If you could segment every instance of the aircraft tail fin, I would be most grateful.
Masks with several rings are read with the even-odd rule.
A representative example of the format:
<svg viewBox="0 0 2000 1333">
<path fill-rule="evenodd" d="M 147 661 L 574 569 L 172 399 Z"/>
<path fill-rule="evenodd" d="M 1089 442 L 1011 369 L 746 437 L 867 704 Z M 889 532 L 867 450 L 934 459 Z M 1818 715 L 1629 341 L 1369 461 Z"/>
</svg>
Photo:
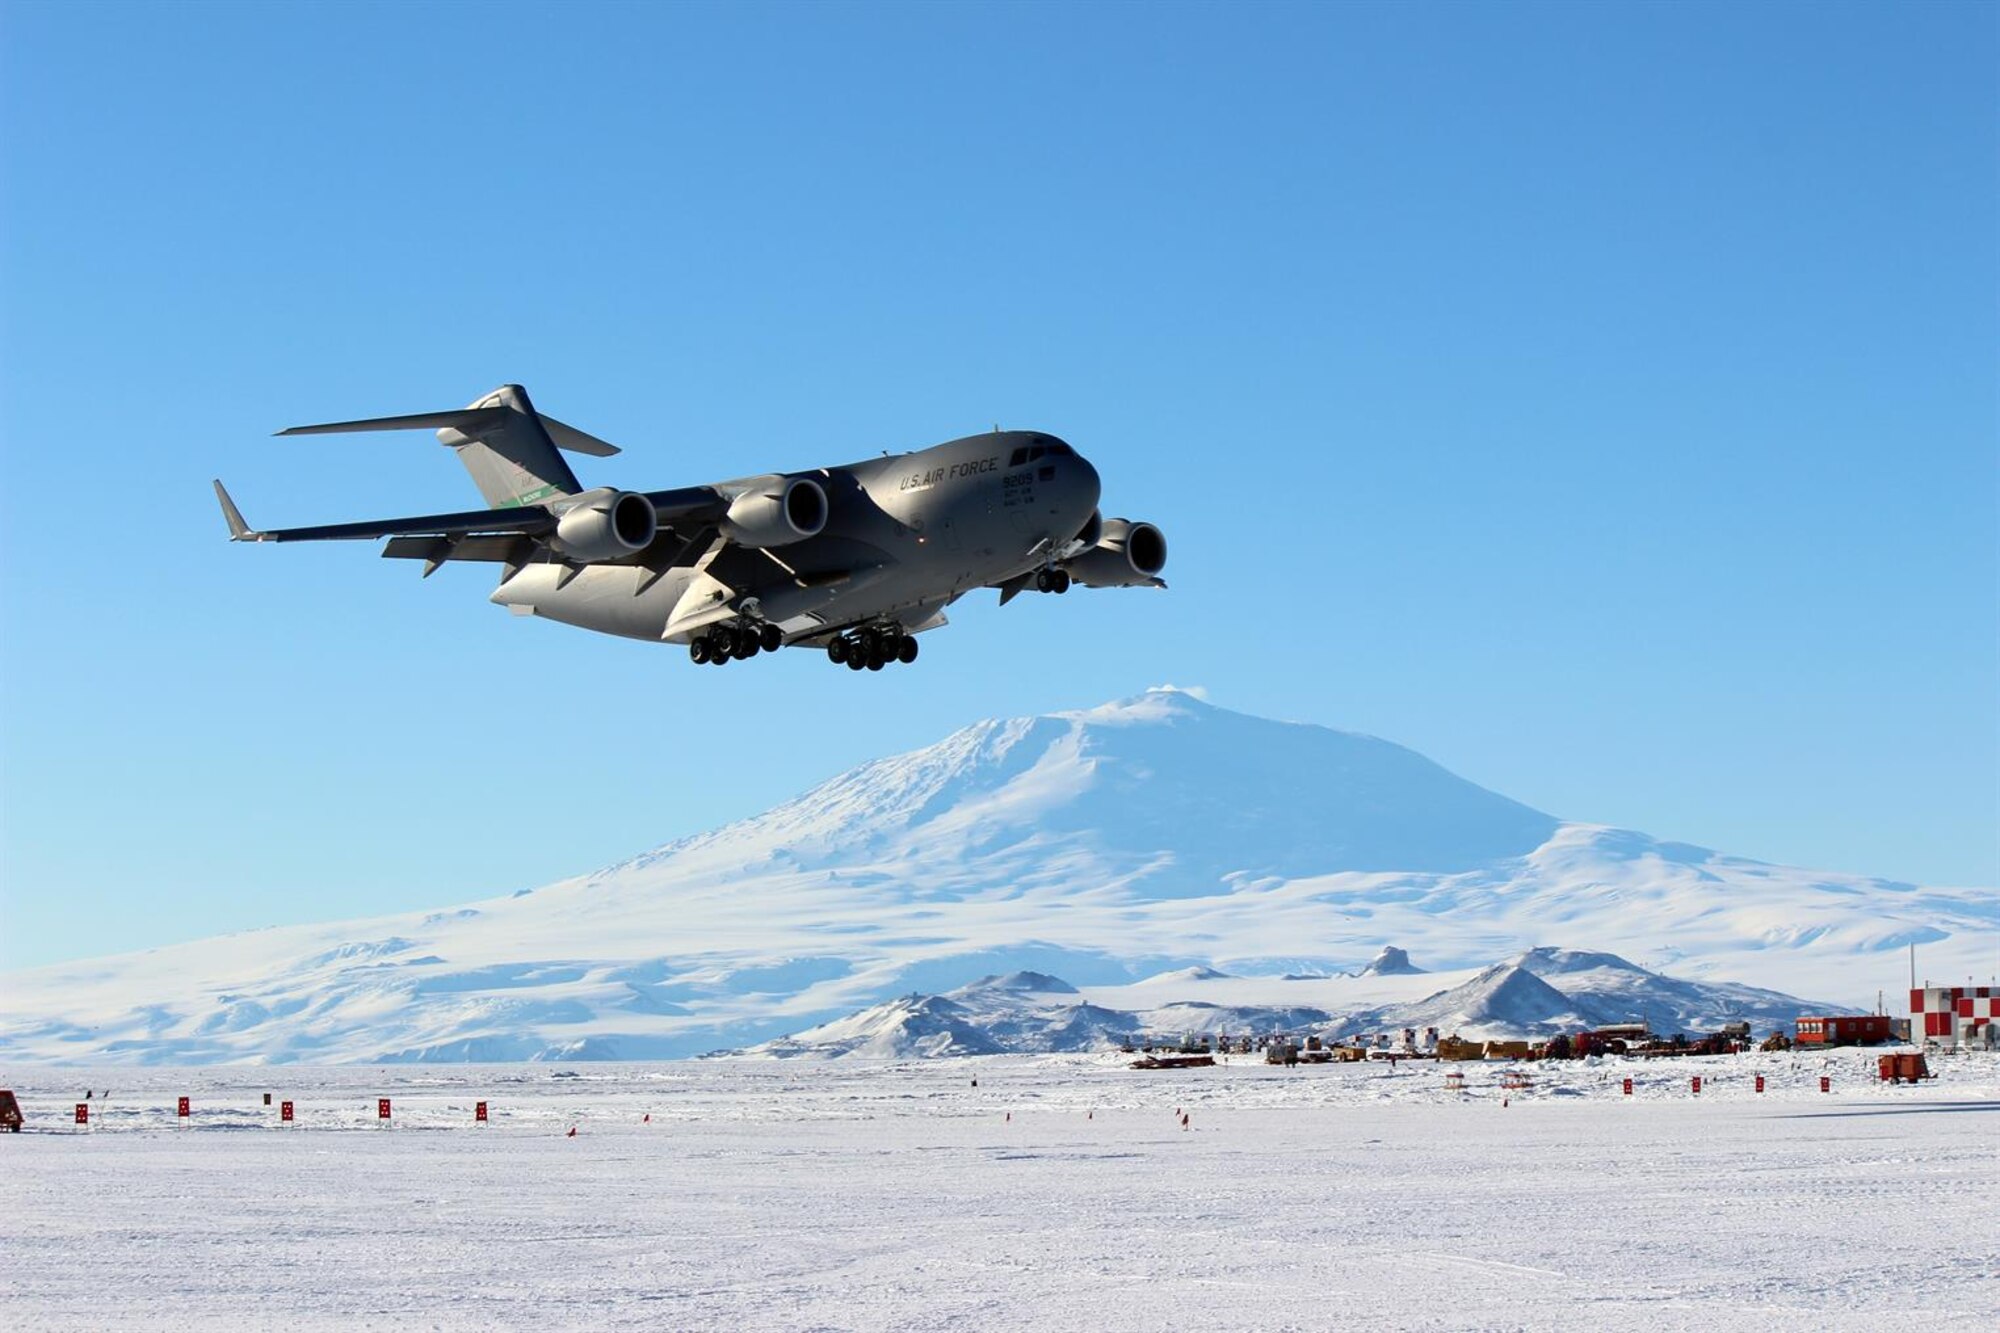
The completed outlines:
<svg viewBox="0 0 2000 1333">
<path fill-rule="evenodd" d="M 504 385 L 463 409 L 294 427 L 278 432 L 282 436 L 410 429 L 434 429 L 440 442 L 454 449 L 489 506 L 496 509 L 520 507 L 579 492 L 582 488 L 562 454 L 563 449 L 600 456 L 618 453 L 616 447 L 537 413 L 522 385 Z"/>
</svg>

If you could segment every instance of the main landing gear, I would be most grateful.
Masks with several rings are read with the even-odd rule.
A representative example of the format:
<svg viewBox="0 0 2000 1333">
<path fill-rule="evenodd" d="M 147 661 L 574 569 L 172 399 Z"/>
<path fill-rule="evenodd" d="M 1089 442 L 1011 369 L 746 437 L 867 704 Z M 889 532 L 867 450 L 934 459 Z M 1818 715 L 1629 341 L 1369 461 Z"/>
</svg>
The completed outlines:
<svg viewBox="0 0 2000 1333">
<path fill-rule="evenodd" d="M 762 651 L 775 651 L 784 645 L 783 634 L 777 625 L 766 622 L 715 626 L 689 642 L 690 659 L 697 664 L 710 663 L 720 665 L 733 660 L 747 660 Z"/>
<path fill-rule="evenodd" d="M 918 657 L 919 645 L 915 637 L 905 633 L 897 626 L 862 628 L 837 637 L 827 643 L 827 653 L 829 660 L 855 671 L 867 670 L 878 671 L 890 663 L 912 664 Z"/>
<path fill-rule="evenodd" d="M 1048 568 L 1038 572 L 1035 579 L 1036 590 L 1045 593 L 1063 594 L 1069 590 L 1072 581 L 1071 576 L 1067 571 L 1059 568 Z"/>
</svg>

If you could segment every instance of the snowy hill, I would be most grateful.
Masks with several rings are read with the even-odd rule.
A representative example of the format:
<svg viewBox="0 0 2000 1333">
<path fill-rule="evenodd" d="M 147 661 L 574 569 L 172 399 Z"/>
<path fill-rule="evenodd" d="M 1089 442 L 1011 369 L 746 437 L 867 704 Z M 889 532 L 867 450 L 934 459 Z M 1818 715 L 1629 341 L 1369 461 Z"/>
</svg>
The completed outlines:
<svg viewBox="0 0 2000 1333">
<path fill-rule="evenodd" d="M 1395 1008 L 1407 1026 L 1434 1027 L 1443 1033 L 1460 1033 L 1467 1036 L 1512 1036 L 1595 1027 L 1588 1009 L 1516 963 L 1506 963 L 1487 968 L 1464 983 L 1419 1002 Z"/>
<path fill-rule="evenodd" d="M 1076 712 L 975 724 L 923 750 L 863 765 L 763 814 L 546 888 L 440 912 L 256 931 L 0 978 L 0 1058 L 81 1062 L 362 1061 L 654 1058 L 745 1046 L 836 1019 L 895 995 L 947 995 L 981 977 L 1035 971 L 1091 990 L 1153 976 L 1144 1013 L 1177 1003 L 1323 1007 L 1293 990 L 1259 998 L 1285 974 L 1382 988 L 1383 1001 L 1413 1002 L 1488 961 L 1564 939 L 1707 983 L 1725 979 L 1872 1008 L 1877 989 L 1902 985 L 1904 945 L 1919 942 L 1923 969 L 1939 977 L 1988 972 L 2000 911 L 1991 891 L 1940 889 L 1767 865 L 1604 827 L 1566 824 L 1468 783 L 1409 751 L 1375 738 L 1240 715 L 1172 690 Z M 983 1025 L 941 1006 L 906 1020 L 947 1046 Z M 1617 983 L 1617 968 L 1557 953 L 1519 967 L 1565 994 L 1554 970 L 1574 966 Z M 1439 976 L 1394 975 L 1387 955 L 1363 978 L 1344 977 L 1387 946 L 1412 947 Z M 1230 996 L 1203 998 L 1216 979 L 1192 968 L 1235 973 Z"/>
<path fill-rule="evenodd" d="M 1379 953 L 1364 967 L 1359 975 L 1370 976 L 1411 975 L 1425 971 L 1413 964 L 1406 950 L 1386 944 Z"/>
<path fill-rule="evenodd" d="M 1080 1052 L 1112 1049 L 1144 1036 L 1309 1034 L 1333 1037 L 1432 1027 L 1472 1039 L 1539 1037 L 1643 1019 L 1659 1034 L 1711 1032 L 1729 1022 L 1748 1021 L 1759 1035 L 1826 1006 L 1754 987 L 1689 982 L 1654 973 L 1613 955 L 1538 948 L 1412 1000 L 1388 998 L 1368 977 L 1266 979 L 1253 1003 L 1243 995 L 1245 980 L 1205 969 L 1183 969 L 1176 1002 L 1157 1003 L 1158 977 L 1123 987 L 1095 987 L 1086 1000 L 1075 986 L 1041 975 L 1028 986 L 993 977 L 943 995 L 902 997 L 752 1049 L 751 1054 L 778 1056 L 917 1058 L 965 1054 Z M 1407 980 L 1386 994 L 1412 991 L 1417 973 L 1407 967 L 1390 974 Z M 1423 986 L 1435 987 L 1441 978 L 1426 975 Z"/>
</svg>

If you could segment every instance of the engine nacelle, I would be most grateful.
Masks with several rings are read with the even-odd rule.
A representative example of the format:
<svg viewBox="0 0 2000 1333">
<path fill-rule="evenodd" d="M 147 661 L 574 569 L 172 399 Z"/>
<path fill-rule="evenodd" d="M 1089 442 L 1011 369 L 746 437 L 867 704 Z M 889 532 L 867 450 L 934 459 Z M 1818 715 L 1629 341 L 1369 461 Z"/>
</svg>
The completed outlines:
<svg viewBox="0 0 2000 1333">
<path fill-rule="evenodd" d="M 736 544 L 755 549 L 778 547 L 818 535 L 826 527 L 830 505 L 825 491 L 818 482 L 806 477 L 774 476 L 759 480 L 732 501 L 720 525 L 723 534 Z"/>
<path fill-rule="evenodd" d="M 606 490 L 599 493 L 588 493 L 559 516 L 553 542 L 565 559 L 582 564 L 616 560 L 646 549 L 654 541 L 658 528 L 657 514 L 651 502 L 641 494 Z"/>
<path fill-rule="evenodd" d="M 1160 529 L 1149 523 L 1111 519 L 1103 521 L 1098 539 L 1089 549 L 1065 562 L 1063 566 L 1075 580 L 1089 587 L 1163 586 L 1159 578 L 1167 559 L 1167 543 Z"/>
</svg>

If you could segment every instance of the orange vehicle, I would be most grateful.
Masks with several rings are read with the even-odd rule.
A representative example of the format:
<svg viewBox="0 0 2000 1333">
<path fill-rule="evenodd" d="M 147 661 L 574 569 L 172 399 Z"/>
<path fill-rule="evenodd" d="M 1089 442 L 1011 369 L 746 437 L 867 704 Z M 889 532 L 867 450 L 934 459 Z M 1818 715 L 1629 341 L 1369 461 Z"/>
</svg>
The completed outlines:
<svg viewBox="0 0 2000 1333">
<path fill-rule="evenodd" d="M 1895 1053 L 1878 1056 L 1878 1071 L 1880 1080 L 1895 1083 L 1906 1081 L 1913 1084 L 1923 1079 L 1932 1077 L 1922 1053 Z"/>
</svg>

